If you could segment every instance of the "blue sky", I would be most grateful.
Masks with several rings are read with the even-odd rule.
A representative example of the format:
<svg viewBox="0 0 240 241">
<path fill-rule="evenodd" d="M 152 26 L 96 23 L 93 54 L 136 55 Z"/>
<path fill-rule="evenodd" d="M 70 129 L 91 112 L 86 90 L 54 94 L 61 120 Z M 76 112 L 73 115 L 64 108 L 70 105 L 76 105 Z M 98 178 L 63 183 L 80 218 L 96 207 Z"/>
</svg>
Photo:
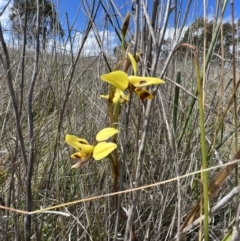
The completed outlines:
<svg viewBox="0 0 240 241">
<path fill-rule="evenodd" d="M 52 0 L 58 10 L 61 21 L 65 26 L 66 20 L 66 13 L 68 13 L 69 23 L 72 24 L 76 20 L 74 27 L 80 31 L 84 29 L 84 26 L 86 22 L 86 15 L 84 12 L 84 7 L 82 1 L 76 0 Z M 203 0 L 193 0 L 192 6 L 192 10 L 189 16 L 188 24 L 195 18 L 198 16 L 203 16 Z M 120 13 L 124 16 L 126 12 L 131 11 L 132 0 L 113 0 L 114 3 Z M 208 0 L 208 17 L 212 18 L 214 14 L 214 8 L 215 10 L 217 0 Z M 235 17 L 240 17 L 240 5 L 239 0 L 235 0 Z M 104 16 L 101 6 L 97 19 L 100 27 L 102 22 L 103 23 L 105 14 Z M 229 20 L 231 16 L 230 5 L 230 0 L 229 0 L 227 6 L 226 12 L 224 17 Z M 109 9 L 111 15 L 112 10 L 110 8 L 109 0 L 102 0 L 106 8 Z M 3 8 L 8 1 L 9 0 L 0 0 L 0 13 Z M 0 19 L 6 21 L 7 19 L 8 11 L 0 18 Z M 185 7 L 188 0 L 183 0 L 183 10 Z M 91 3 L 91 0 L 86 0 L 86 2 Z M 151 0 L 148 1 L 151 3 Z"/>
<path fill-rule="evenodd" d="M 59 13 L 62 24 L 66 27 L 65 22 L 66 24 L 66 17 L 65 13 L 68 12 L 69 22 L 74 24 L 73 30 L 80 31 L 80 32 L 84 30 L 86 26 L 86 13 L 84 13 L 84 6 L 82 5 L 79 11 L 79 0 L 60 0 L 58 5 Z M 112 7 L 116 7 L 115 11 L 116 9 L 123 16 L 129 11 L 131 12 L 132 2 L 131 0 L 116 0 L 112 1 L 116 6 L 111 6 L 109 0 L 103 0 L 104 5 L 109 12 L 109 14 L 112 18 L 114 24 L 118 29 L 118 24 L 115 17 Z M 203 0 L 193 0 L 192 7 L 186 24 L 188 25 L 192 23 L 197 16 L 203 16 Z M 96 24 L 97 28 L 103 31 L 106 27 L 110 31 L 109 35 L 114 35 L 113 29 L 110 23 L 106 23 L 105 19 L 106 15 L 101 6 L 99 12 L 96 19 Z M 216 0 L 208 0 L 208 7 L 207 11 L 209 20 L 212 20 L 214 16 L 214 12 L 216 7 Z M 231 14 L 230 1 L 229 1 L 224 17 L 225 21 L 231 21 Z M 240 13 L 240 3 L 235 4 L 235 17 L 239 17 Z M 182 9 L 186 8 L 187 1 L 183 0 L 182 4 Z M 123 17 L 118 17 L 119 24 L 121 24 Z M 149 0 L 149 4 L 153 1 Z M 85 1 L 90 3 L 93 1 Z M 236 2 L 240 0 L 234 1 Z M 171 28 L 171 26 L 168 27 Z"/>
<path fill-rule="evenodd" d="M 60 16 L 63 21 L 64 21 L 65 17 L 65 13 L 68 12 L 70 22 L 71 24 L 76 16 L 78 17 L 77 18 L 76 26 L 79 27 L 81 26 L 81 18 L 84 14 L 80 10 L 80 14 L 78 16 L 77 15 L 77 11 L 79 7 L 79 0 L 62 0 L 58 2 L 58 7 Z M 192 10 L 190 13 L 189 20 L 188 18 L 189 23 L 198 16 L 203 16 L 203 0 L 193 0 L 192 6 Z M 125 15 L 127 11 L 131 11 L 131 9 L 132 1 L 128 0 L 113 0 L 114 4 L 115 4 L 119 11 L 123 16 Z M 217 0 L 208 0 L 208 17 L 211 19 L 214 15 Z M 235 0 L 235 17 L 239 17 L 240 15 L 240 5 L 239 0 Z M 228 2 L 226 11 L 224 17 L 225 18 L 230 20 L 231 14 L 230 4 L 230 0 Z M 100 6 L 100 11 L 98 17 L 99 21 L 103 21 L 103 12 L 101 7 Z M 110 15 L 111 13 L 110 5 L 108 0 L 103 0 L 103 2 L 106 2 L 105 7 L 110 10 Z M 183 10 L 186 6 L 188 0 L 183 0 Z M 81 9 L 84 9 L 83 5 Z M 151 3 L 151 0 L 148 2 Z M 89 2 L 93 2 L 91 1 L 86 1 Z"/>
<path fill-rule="evenodd" d="M 87 16 L 85 8 L 82 1 L 76 0 L 52 0 L 56 7 L 59 14 L 59 17 L 64 29 L 67 30 L 66 12 L 68 15 L 68 20 L 72 31 L 71 35 L 75 37 L 75 48 L 77 49 L 78 44 L 81 42 L 82 34 L 86 27 L 87 20 Z M 119 30 L 119 26 L 122 22 L 123 18 L 129 10 L 131 13 L 132 1 L 130 0 L 102 0 L 106 9 L 108 10 L 110 18 L 113 22 L 114 26 Z M 100 9 L 97 15 L 95 22 L 100 34 L 100 38 L 106 40 L 104 48 L 118 44 L 117 38 L 113 28 L 109 20 L 107 21 L 105 12 L 104 12 L 102 7 L 100 5 Z M 192 7 L 186 23 L 188 25 L 192 23 L 197 16 L 203 16 L 203 0 L 193 0 Z M 89 51 L 99 51 L 96 41 L 96 37 L 92 31 L 91 33 L 85 47 Z M 208 0 L 208 17 L 211 21 L 213 18 L 217 0 Z M 4 14 L 0 18 L 2 24 L 6 30 L 10 29 L 10 23 L 8 18 L 9 10 L 7 9 Z M 231 21 L 231 15 L 230 0 L 228 2 L 226 11 L 224 17 L 225 21 Z M 239 0 L 235 0 L 235 18 L 238 18 L 240 15 L 240 5 Z M 0 0 L 0 13 L 8 1 L 9 0 Z M 187 1 L 183 0 L 182 5 L 182 9 L 185 9 Z M 90 7 L 92 0 L 86 0 Z M 133 20 L 131 23 L 132 30 L 133 32 L 134 25 Z M 117 12 L 118 17 L 116 18 L 113 12 Z M 171 30 L 171 21 L 168 26 Z M 149 0 L 149 3 L 153 2 L 153 0 Z M 114 6 L 109 3 L 113 2 Z M 113 49 L 109 49 L 110 53 Z M 115 7 L 115 10 L 111 9 Z"/>
</svg>

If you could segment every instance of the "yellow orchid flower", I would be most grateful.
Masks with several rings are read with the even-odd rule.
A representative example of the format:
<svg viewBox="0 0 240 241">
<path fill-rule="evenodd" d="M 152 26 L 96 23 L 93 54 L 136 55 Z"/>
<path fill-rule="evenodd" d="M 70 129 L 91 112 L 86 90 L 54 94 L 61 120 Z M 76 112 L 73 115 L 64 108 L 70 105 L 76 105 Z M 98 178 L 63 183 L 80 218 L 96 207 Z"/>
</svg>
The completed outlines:
<svg viewBox="0 0 240 241">
<path fill-rule="evenodd" d="M 157 84 L 161 84 L 165 83 L 163 80 L 155 77 L 151 77 L 135 76 L 128 76 L 125 72 L 121 71 L 114 71 L 107 74 L 102 75 L 101 78 L 104 81 L 109 83 L 113 85 L 118 89 L 122 91 L 123 91 L 127 88 L 129 84 L 135 87 L 135 88 L 148 86 L 150 85 Z"/>
<path fill-rule="evenodd" d="M 94 160 L 100 160 L 105 157 L 109 154 L 115 149 L 117 148 L 117 144 L 110 142 L 104 142 L 108 139 L 119 132 L 117 129 L 113 128 L 103 128 L 96 136 L 96 140 L 101 143 L 98 143 L 95 147 L 94 145 L 90 145 L 87 140 L 80 138 L 76 136 L 67 134 L 65 138 L 65 141 L 71 146 L 77 150 L 78 152 L 71 155 L 71 158 L 80 160 L 77 163 L 72 166 L 72 168 L 76 168 L 80 167 L 87 162 L 89 158 L 93 156 Z"/>
<path fill-rule="evenodd" d="M 161 84 L 165 83 L 163 80 L 155 77 L 150 77 L 136 76 L 137 72 L 137 64 L 135 59 L 132 55 L 132 54 L 128 52 L 128 56 L 130 60 L 134 74 L 133 76 L 129 76 L 123 71 L 114 71 L 107 74 L 102 75 L 101 78 L 102 80 L 111 84 L 115 86 L 116 88 L 113 99 L 113 103 L 117 103 L 119 100 L 121 104 L 129 100 L 129 98 L 125 95 L 123 91 L 128 88 L 134 91 L 138 95 L 140 99 L 144 100 L 153 98 L 152 94 L 146 90 L 141 88 L 147 86 L 157 84 Z M 103 98 L 109 99 L 109 95 L 101 95 L 102 99 Z"/>
</svg>

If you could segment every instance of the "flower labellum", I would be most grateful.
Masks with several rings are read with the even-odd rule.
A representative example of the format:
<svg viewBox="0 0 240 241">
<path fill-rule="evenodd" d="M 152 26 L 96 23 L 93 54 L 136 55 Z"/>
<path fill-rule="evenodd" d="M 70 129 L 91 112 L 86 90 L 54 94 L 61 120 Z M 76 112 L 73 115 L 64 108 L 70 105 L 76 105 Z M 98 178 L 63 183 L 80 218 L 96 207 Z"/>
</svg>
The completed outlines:
<svg viewBox="0 0 240 241">
<path fill-rule="evenodd" d="M 141 100 L 153 99 L 153 95 L 149 92 L 147 90 L 139 88 L 135 88 L 135 90 L 134 90 L 137 95 L 138 95 Z"/>
</svg>

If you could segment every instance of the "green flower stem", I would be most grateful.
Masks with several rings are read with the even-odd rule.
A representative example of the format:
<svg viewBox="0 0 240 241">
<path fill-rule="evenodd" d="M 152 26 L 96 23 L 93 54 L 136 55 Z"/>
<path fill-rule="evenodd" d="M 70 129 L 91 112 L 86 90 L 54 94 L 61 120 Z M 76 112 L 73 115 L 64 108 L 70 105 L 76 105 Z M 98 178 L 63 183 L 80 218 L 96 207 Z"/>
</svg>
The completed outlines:
<svg viewBox="0 0 240 241">
<path fill-rule="evenodd" d="M 195 47 L 189 44 L 184 43 L 179 46 L 183 47 L 183 46 L 191 49 L 194 54 L 195 68 L 196 75 L 197 81 L 197 88 L 199 107 L 199 120 L 201 136 L 201 151 L 202 165 L 202 169 L 206 169 L 207 167 L 207 160 L 206 141 L 205 136 L 204 115 L 204 101 L 203 97 L 202 80 L 202 75 L 200 72 L 198 57 L 198 55 L 197 51 Z M 204 219 L 204 241 L 208 241 L 209 223 L 209 219 L 208 214 L 209 216 L 208 207 L 208 202 L 209 198 L 208 193 L 208 174 L 205 170 L 202 174 L 203 182 L 203 195 Z M 189 107 L 193 109 L 193 106 Z"/>
<path fill-rule="evenodd" d="M 199 119 L 200 123 L 201 139 L 201 149 L 202 165 L 202 169 L 206 169 L 207 167 L 207 163 L 206 142 L 205 136 L 204 115 L 204 105 L 202 83 L 202 79 L 200 75 L 199 65 L 197 53 L 195 49 L 194 53 L 195 61 L 195 68 L 197 80 L 198 91 L 199 111 L 200 118 Z M 208 241 L 209 226 L 208 207 L 208 172 L 204 171 L 202 175 L 203 177 L 203 186 L 204 206 L 204 241 Z"/>
</svg>

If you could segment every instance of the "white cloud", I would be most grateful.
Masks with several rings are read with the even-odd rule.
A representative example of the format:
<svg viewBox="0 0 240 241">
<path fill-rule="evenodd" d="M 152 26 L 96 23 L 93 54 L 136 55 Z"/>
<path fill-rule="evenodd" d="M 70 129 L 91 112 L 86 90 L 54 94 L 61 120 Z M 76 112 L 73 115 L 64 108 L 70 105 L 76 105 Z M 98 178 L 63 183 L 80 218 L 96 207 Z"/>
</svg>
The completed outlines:
<svg viewBox="0 0 240 241">
<path fill-rule="evenodd" d="M 116 41 L 116 37 L 114 32 L 106 31 L 99 31 L 98 34 L 100 46 L 99 45 L 96 37 L 93 31 L 91 31 L 88 35 L 88 36 L 84 44 L 84 46 L 82 50 L 82 55 L 87 56 L 94 56 L 98 55 L 101 51 L 104 51 L 110 54 L 113 52 L 113 48 L 117 45 Z M 84 35 L 83 33 L 76 31 L 72 37 L 70 43 L 70 40 L 64 43 L 58 44 L 58 47 L 59 51 L 65 50 L 69 52 L 71 51 L 71 44 L 72 46 L 72 50 L 74 54 L 76 54 L 81 46 L 83 41 Z M 51 48 L 53 42 L 51 40 L 49 43 L 49 47 Z"/>
<path fill-rule="evenodd" d="M 228 22 L 231 23 L 232 23 L 232 17 L 229 13 L 229 15 L 224 15 L 222 21 L 224 23 Z M 208 22 L 213 21 L 215 21 L 216 20 L 215 13 L 209 13 L 207 17 Z M 237 23 L 238 19 L 239 18 L 235 16 L 239 15 L 235 13 L 234 15 L 235 15 L 234 23 Z M 220 17 L 218 17 L 217 21 L 221 20 L 220 19 Z"/>
</svg>

